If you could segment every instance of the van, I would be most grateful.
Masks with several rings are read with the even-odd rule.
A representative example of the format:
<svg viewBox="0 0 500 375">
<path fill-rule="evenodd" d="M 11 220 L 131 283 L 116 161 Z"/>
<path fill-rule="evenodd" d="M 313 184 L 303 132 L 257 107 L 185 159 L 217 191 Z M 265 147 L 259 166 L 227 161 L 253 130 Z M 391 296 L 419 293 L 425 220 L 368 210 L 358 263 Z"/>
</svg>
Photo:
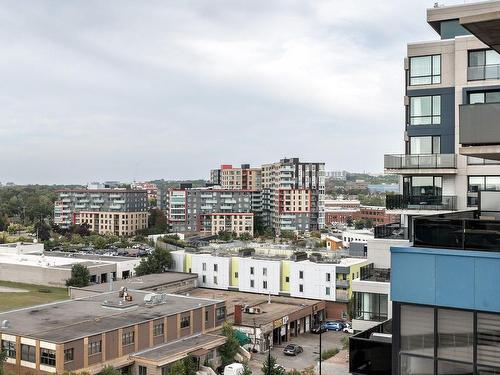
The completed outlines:
<svg viewBox="0 0 500 375">
<path fill-rule="evenodd" d="M 244 366 L 242 364 L 238 363 L 232 363 L 234 364 L 227 365 L 224 369 L 224 375 L 239 375 L 243 374 L 244 370 Z"/>
</svg>

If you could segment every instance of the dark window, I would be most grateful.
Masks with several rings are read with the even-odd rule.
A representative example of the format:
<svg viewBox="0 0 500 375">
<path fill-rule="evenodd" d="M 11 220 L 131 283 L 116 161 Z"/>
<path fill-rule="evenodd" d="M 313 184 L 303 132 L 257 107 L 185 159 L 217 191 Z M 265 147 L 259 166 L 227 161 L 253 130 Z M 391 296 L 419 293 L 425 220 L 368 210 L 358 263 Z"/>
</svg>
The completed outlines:
<svg viewBox="0 0 500 375">
<path fill-rule="evenodd" d="M 409 125 L 420 125 L 441 124 L 441 98 L 440 94 L 435 96 L 426 96 L 412 97 L 410 98 L 409 119 Z"/>
<path fill-rule="evenodd" d="M 36 347 L 30 345 L 22 344 L 21 345 L 21 360 L 30 362 L 35 363 L 36 357 Z"/>
<path fill-rule="evenodd" d="M 138 366 L 138 375 L 147 375 L 147 367 L 143 366 Z"/>
<path fill-rule="evenodd" d="M 404 196 L 418 197 L 419 196 L 442 196 L 442 176 L 413 176 L 411 177 L 403 177 L 403 186 Z"/>
<path fill-rule="evenodd" d="M 14 341 L 2 340 L 1 343 L 1 351 L 5 352 L 5 353 L 7 357 L 15 359 L 16 357 L 16 344 Z"/>
<path fill-rule="evenodd" d="M 494 191 L 500 191 L 500 176 L 468 176 L 468 189 L 467 200 L 468 206 L 477 206 L 478 202 L 478 192 L 483 190 Z"/>
<path fill-rule="evenodd" d="M 218 270 L 218 264 L 214 264 L 213 269 L 214 267 L 214 272 L 217 272 Z"/>
<path fill-rule="evenodd" d="M 69 348 L 64 350 L 64 362 L 69 362 L 74 360 L 74 348 Z"/>
<path fill-rule="evenodd" d="M 299 271 L 299 278 L 302 279 L 303 279 L 303 271 Z"/>
<path fill-rule="evenodd" d="M 250 280 L 250 287 L 253 288 L 254 288 L 254 280 Z"/>
<path fill-rule="evenodd" d="M 160 324 L 155 324 L 153 327 L 153 336 L 160 336 L 164 334 L 164 323 L 158 323 Z"/>
<path fill-rule="evenodd" d="M 481 92 L 469 92 L 468 95 L 468 104 L 475 104 L 492 103 L 496 103 L 500 102 L 500 91 L 483 91 Z"/>
<path fill-rule="evenodd" d="M 209 311 L 205 311 L 205 322 L 208 322 L 209 320 Z"/>
<path fill-rule="evenodd" d="M 224 307 L 220 307 L 215 310 L 216 314 L 216 320 L 220 320 L 225 319 L 226 315 L 226 308 Z"/>
<path fill-rule="evenodd" d="M 235 272 L 235 278 L 238 278 L 238 272 Z"/>
<path fill-rule="evenodd" d="M 102 343 L 100 340 L 98 341 L 88 343 L 88 355 L 92 355 L 97 354 L 102 352 Z"/>
<path fill-rule="evenodd" d="M 288 282 L 290 281 L 288 276 L 285 277 L 285 282 L 289 283 Z"/>
<path fill-rule="evenodd" d="M 263 289 L 267 289 L 268 283 L 267 285 L 267 281 L 263 281 Z"/>
<path fill-rule="evenodd" d="M 135 332 L 133 331 L 128 331 L 130 332 L 126 332 L 122 333 L 122 346 L 124 346 L 132 344 L 135 342 Z"/>
<path fill-rule="evenodd" d="M 181 320 L 180 324 L 180 328 L 186 328 L 190 326 L 190 317 L 182 317 Z"/>
<path fill-rule="evenodd" d="M 329 282 L 331 281 L 331 274 L 330 273 L 326 273 L 326 281 Z"/>
<path fill-rule="evenodd" d="M 55 350 L 52 350 L 44 348 L 40 348 L 40 363 L 44 365 L 51 366 L 55 366 L 56 364 L 56 354 Z"/>
<path fill-rule="evenodd" d="M 388 316 L 388 296 L 384 294 L 371 293 L 365 292 L 354 292 L 354 297 L 353 301 L 354 305 L 353 313 L 354 315 L 354 319 L 374 321 L 382 321 L 387 320 Z"/>
<path fill-rule="evenodd" d="M 410 57 L 410 70 L 409 74 L 410 78 L 409 83 L 411 85 L 418 85 L 437 84 L 441 83 L 441 55 L 432 55 L 426 56 Z"/>
<path fill-rule="evenodd" d="M 250 274 L 253 275 L 254 275 L 254 267 L 250 267 Z"/>
<path fill-rule="evenodd" d="M 500 78 L 500 54 L 493 50 L 486 50 L 473 50 L 469 51 L 468 66 L 467 77 L 469 81 L 480 80 L 495 79 Z"/>
<path fill-rule="evenodd" d="M 303 284 L 299 284 L 299 292 L 303 292 Z"/>
</svg>

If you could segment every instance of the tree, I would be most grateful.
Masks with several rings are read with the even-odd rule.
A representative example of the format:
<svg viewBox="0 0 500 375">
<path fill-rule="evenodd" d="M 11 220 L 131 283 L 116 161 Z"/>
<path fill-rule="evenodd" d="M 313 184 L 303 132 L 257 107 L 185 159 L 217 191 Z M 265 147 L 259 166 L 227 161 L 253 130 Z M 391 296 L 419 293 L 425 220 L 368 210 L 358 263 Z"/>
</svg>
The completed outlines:
<svg viewBox="0 0 500 375">
<path fill-rule="evenodd" d="M 175 362 L 170 369 L 169 373 L 177 375 L 196 375 L 197 371 L 197 369 L 196 362 L 192 356 L 188 356 L 184 358 Z"/>
<path fill-rule="evenodd" d="M 7 358 L 7 354 L 4 350 L 0 351 L 0 375 L 3 375 L 4 373 L 3 365 Z"/>
<path fill-rule="evenodd" d="M 90 273 L 87 267 L 81 264 L 73 264 L 71 271 L 71 277 L 66 282 L 66 286 L 80 287 L 84 287 L 89 285 L 90 281 Z"/>
<path fill-rule="evenodd" d="M 349 227 L 353 226 L 353 219 L 350 217 L 348 217 L 346 221 L 347 226 Z"/>
<path fill-rule="evenodd" d="M 218 232 L 218 239 L 222 241 L 231 241 L 233 238 L 233 233 L 229 231 L 222 231 L 222 230 Z"/>
<path fill-rule="evenodd" d="M 277 364 L 276 360 L 273 356 L 267 357 L 266 355 L 266 360 L 264 361 L 261 372 L 265 375 L 284 375 L 286 374 L 282 367 L 276 366 Z"/>
<path fill-rule="evenodd" d="M 155 208 L 150 210 L 150 214 L 148 220 L 148 229 L 149 227 L 148 233 L 153 234 L 158 234 L 167 233 L 169 227 L 167 219 L 163 211 L 159 209 Z"/>
<path fill-rule="evenodd" d="M 239 239 L 242 241 L 251 241 L 252 239 L 252 235 L 250 233 L 246 232 L 241 234 L 240 233 Z"/>
<path fill-rule="evenodd" d="M 5 231 L 8 227 L 9 224 L 8 219 L 5 215 L 1 214 L 0 215 L 0 231 Z"/>
<path fill-rule="evenodd" d="M 252 371 L 249 366 L 247 362 L 246 362 L 244 363 L 243 364 L 243 368 L 244 366 L 243 373 L 242 371 L 241 375 L 252 375 Z"/>
<path fill-rule="evenodd" d="M 295 233 L 291 230 L 282 230 L 280 233 L 280 237 L 284 239 L 288 239 L 292 240 L 296 238 L 296 237 Z"/>
<path fill-rule="evenodd" d="M 47 241 L 50 239 L 51 235 L 50 229 L 51 229 L 49 225 L 43 221 L 38 221 L 34 226 L 34 231 L 35 231 L 37 235 L 39 240 L 43 241 Z"/>
<path fill-rule="evenodd" d="M 362 219 L 358 220 L 356 220 L 354 221 L 354 225 L 355 229 L 363 229 L 365 226 L 365 221 Z"/>
<path fill-rule="evenodd" d="M 219 349 L 219 353 L 221 358 L 222 366 L 224 367 L 234 362 L 234 358 L 238 351 L 240 347 L 239 341 L 236 337 L 235 331 L 231 323 L 225 322 L 222 329 L 222 334 L 226 337 L 226 341 Z"/>
<path fill-rule="evenodd" d="M 151 253 L 147 256 L 142 258 L 140 263 L 136 266 L 135 270 L 136 276 L 141 276 L 149 274 L 166 272 L 172 265 L 172 257 L 169 251 L 165 249 L 157 248 Z"/>
<path fill-rule="evenodd" d="M 103 368 L 103 370 L 98 374 L 101 375 L 122 375 L 122 374 L 121 370 L 117 369 L 112 366 L 107 366 Z"/>
</svg>

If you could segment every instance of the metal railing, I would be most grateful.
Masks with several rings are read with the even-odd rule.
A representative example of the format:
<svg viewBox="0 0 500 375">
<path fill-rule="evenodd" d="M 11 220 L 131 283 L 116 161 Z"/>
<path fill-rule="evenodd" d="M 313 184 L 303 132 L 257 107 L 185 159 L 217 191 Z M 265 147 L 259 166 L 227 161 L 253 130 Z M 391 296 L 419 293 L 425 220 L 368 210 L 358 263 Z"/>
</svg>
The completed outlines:
<svg viewBox="0 0 500 375">
<path fill-rule="evenodd" d="M 397 154 L 392 154 L 388 155 L 384 155 L 384 169 L 426 169 L 430 168 L 434 169 L 441 168 L 456 168 L 456 154 L 421 154 L 417 155 Z"/>
<path fill-rule="evenodd" d="M 386 209 L 414 209 L 437 210 L 449 210 L 451 211 L 456 210 L 457 204 L 457 196 L 438 196 L 432 195 L 415 196 L 393 195 L 386 195 Z"/>
<path fill-rule="evenodd" d="M 467 70 L 467 77 L 468 81 L 483 80 L 492 79 L 496 79 L 500 78 L 500 64 L 496 64 L 494 65 L 487 65 L 468 67 Z"/>
<path fill-rule="evenodd" d="M 367 265 L 360 268 L 360 280 L 371 281 L 386 282 L 390 281 L 390 269 L 380 268 L 375 268 L 373 263 Z"/>
<path fill-rule="evenodd" d="M 379 225 L 374 227 L 374 238 L 397 239 L 408 239 L 408 228 L 403 226 L 399 223 L 391 223 L 383 225 Z"/>
</svg>

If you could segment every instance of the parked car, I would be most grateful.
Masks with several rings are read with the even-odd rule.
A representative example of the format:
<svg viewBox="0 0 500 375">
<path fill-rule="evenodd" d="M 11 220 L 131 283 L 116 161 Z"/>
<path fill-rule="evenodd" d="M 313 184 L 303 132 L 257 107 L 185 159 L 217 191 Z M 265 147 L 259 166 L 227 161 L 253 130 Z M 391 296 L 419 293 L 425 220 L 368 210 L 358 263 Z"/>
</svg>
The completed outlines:
<svg viewBox="0 0 500 375">
<path fill-rule="evenodd" d="M 342 331 L 345 333 L 348 333 L 351 334 L 355 332 L 353 331 L 351 323 L 347 322 L 344 327 Z"/>
<path fill-rule="evenodd" d="M 225 366 L 223 375 L 239 375 L 243 374 L 244 370 L 244 366 L 242 364 L 238 363 L 235 363 Z"/>
<path fill-rule="evenodd" d="M 312 333 L 318 334 L 323 333 L 327 331 L 327 329 L 324 323 L 319 325 L 314 326 L 311 330 Z"/>
<path fill-rule="evenodd" d="M 303 348 L 300 346 L 296 344 L 289 344 L 284 348 L 283 353 L 286 355 L 291 355 L 295 356 L 303 352 Z"/>
<path fill-rule="evenodd" d="M 332 321 L 326 321 L 325 324 L 326 329 L 330 331 L 342 331 L 344 327 L 343 323 Z"/>
</svg>

